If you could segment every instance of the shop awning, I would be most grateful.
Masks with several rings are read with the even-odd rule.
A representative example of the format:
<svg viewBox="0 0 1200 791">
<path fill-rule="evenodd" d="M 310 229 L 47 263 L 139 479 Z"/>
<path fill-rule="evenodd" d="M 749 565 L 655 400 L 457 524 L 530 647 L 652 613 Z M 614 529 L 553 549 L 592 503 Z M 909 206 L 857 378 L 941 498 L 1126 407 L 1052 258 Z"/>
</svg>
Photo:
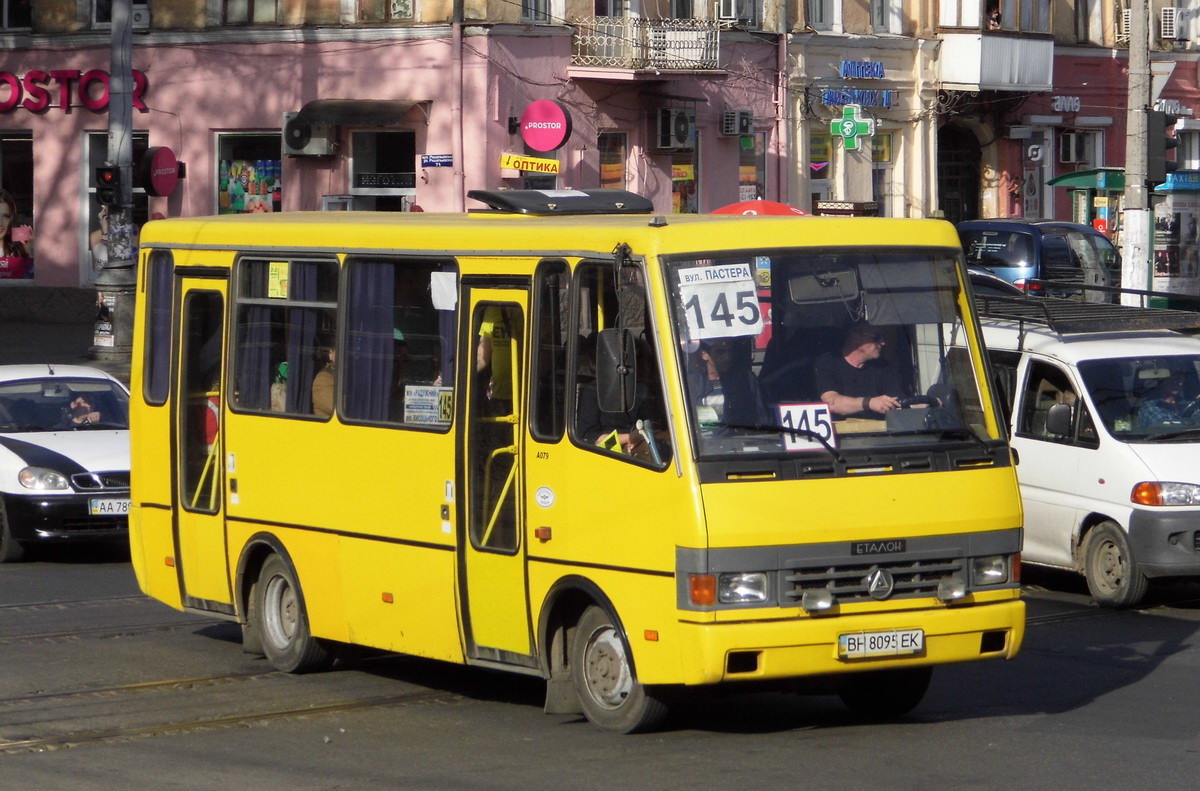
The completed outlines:
<svg viewBox="0 0 1200 791">
<path fill-rule="evenodd" d="M 296 116 L 296 120 L 312 124 L 327 125 L 376 127 L 400 127 L 405 125 L 404 118 L 412 108 L 419 105 L 423 111 L 427 124 L 430 100 L 373 100 L 351 99 L 318 99 L 306 103 Z"/>
<path fill-rule="evenodd" d="M 1050 186 L 1063 187 L 1074 189 L 1092 189 L 1104 191 L 1123 191 L 1125 187 L 1125 175 L 1122 168 L 1098 168 L 1065 174 L 1051 179 L 1046 183 Z"/>
</svg>

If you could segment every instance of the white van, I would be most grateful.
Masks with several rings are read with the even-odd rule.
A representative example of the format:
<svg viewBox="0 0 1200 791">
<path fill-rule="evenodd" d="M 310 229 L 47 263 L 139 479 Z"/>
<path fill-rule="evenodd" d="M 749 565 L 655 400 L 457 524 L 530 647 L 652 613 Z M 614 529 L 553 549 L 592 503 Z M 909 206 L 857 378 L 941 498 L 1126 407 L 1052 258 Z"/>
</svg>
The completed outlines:
<svg viewBox="0 0 1200 791">
<path fill-rule="evenodd" d="M 1130 607 L 1142 600 L 1150 578 L 1200 576 L 1200 339 L 1175 330 L 1200 329 L 1200 314 L 1049 299 L 976 297 L 1003 412 L 1007 412 L 1026 519 L 1022 561 L 1082 572 L 1094 599 L 1103 606 Z"/>
</svg>

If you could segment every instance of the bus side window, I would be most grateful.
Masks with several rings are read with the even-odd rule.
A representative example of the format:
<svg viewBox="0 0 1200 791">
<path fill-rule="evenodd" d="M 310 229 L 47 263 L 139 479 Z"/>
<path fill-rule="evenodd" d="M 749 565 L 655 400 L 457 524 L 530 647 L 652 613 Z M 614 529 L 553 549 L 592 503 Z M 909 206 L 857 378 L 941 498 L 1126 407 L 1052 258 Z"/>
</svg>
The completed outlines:
<svg viewBox="0 0 1200 791">
<path fill-rule="evenodd" d="M 546 441 L 556 441 L 561 438 L 565 427 L 566 395 L 566 356 L 568 328 L 568 303 L 569 271 L 564 261 L 550 261 L 540 265 L 535 276 L 535 295 L 534 313 L 536 346 L 534 350 L 532 384 L 534 395 L 532 402 L 531 431 L 536 438 Z"/>
<path fill-rule="evenodd" d="M 337 364 L 344 388 L 339 413 L 344 420 L 445 430 L 451 423 L 456 315 L 453 293 L 456 287 L 456 265 L 452 259 L 386 259 L 354 258 L 347 259 L 344 347 Z"/>
<path fill-rule="evenodd" d="M 231 401 L 236 409 L 313 416 L 312 386 L 320 367 L 319 347 L 331 344 L 337 323 L 338 266 L 335 260 L 266 260 L 245 258 L 239 263 L 235 360 L 234 367 L 236 384 Z"/>
<path fill-rule="evenodd" d="M 625 283 L 618 295 L 614 285 L 611 264 L 582 264 L 577 270 L 574 289 L 577 323 L 571 336 L 576 348 L 572 391 L 574 404 L 572 436 L 580 445 L 663 467 L 670 461 L 672 452 L 666 423 L 662 380 L 652 331 L 648 323 L 649 309 L 646 292 L 639 279 Z M 629 329 L 635 339 L 635 362 L 636 388 L 633 407 L 625 413 L 604 412 L 600 409 L 595 378 L 597 332 L 612 328 Z"/>
</svg>

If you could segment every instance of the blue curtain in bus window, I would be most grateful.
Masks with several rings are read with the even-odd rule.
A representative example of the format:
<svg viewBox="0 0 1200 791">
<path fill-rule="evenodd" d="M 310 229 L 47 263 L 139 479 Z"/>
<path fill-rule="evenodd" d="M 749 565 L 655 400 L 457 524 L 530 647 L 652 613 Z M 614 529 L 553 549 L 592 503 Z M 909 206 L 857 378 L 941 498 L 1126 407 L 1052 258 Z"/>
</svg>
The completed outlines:
<svg viewBox="0 0 1200 791">
<path fill-rule="evenodd" d="M 264 410 L 270 408 L 270 384 L 271 308 L 264 305 L 250 305 L 241 307 L 242 315 L 237 376 L 237 402 L 242 408 Z M 260 296 L 266 294 L 267 268 L 265 264 L 255 262 L 248 265 L 246 288 L 246 296 Z"/>
<path fill-rule="evenodd" d="M 351 267 L 348 285 L 346 360 L 343 369 L 345 377 L 345 410 L 348 417 L 373 421 L 386 421 L 389 417 L 389 405 L 393 378 L 394 328 L 393 324 L 394 264 L 381 262 L 358 262 Z"/>
<path fill-rule="evenodd" d="M 289 309 L 289 322 L 287 340 L 288 377 L 287 384 L 287 411 L 294 413 L 310 413 L 312 409 L 312 383 L 316 372 L 314 343 L 317 329 L 317 308 L 295 307 Z M 315 301 L 317 297 L 317 263 L 305 261 L 292 261 L 290 270 L 291 299 L 299 301 Z"/>
</svg>

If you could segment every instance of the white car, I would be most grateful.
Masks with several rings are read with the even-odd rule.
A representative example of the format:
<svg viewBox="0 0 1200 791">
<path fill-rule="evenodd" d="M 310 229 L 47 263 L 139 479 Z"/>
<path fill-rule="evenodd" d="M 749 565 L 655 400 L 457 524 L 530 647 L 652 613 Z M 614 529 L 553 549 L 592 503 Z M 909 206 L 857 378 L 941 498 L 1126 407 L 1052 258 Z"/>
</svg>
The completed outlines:
<svg viewBox="0 0 1200 791">
<path fill-rule="evenodd" d="M 1129 607 L 1141 601 L 1152 578 L 1200 576 L 1200 339 L 1175 330 L 1200 328 L 1200 314 L 1059 300 L 1022 298 L 1014 300 L 980 300 L 979 305 L 996 388 L 1007 412 L 1024 509 L 1025 535 L 1021 561 L 1077 571 L 1084 575 L 1093 598 L 1104 606 Z"/>
<path fill-rule="evenodd" d="M 68 541 L 127 540 L 129 500 L 129 393 L 121 382 L 102 371 L 81 365 L 0 365 L 0 563 L 19 560 L 27 547 L 43 542 Z"/>
</svg>

